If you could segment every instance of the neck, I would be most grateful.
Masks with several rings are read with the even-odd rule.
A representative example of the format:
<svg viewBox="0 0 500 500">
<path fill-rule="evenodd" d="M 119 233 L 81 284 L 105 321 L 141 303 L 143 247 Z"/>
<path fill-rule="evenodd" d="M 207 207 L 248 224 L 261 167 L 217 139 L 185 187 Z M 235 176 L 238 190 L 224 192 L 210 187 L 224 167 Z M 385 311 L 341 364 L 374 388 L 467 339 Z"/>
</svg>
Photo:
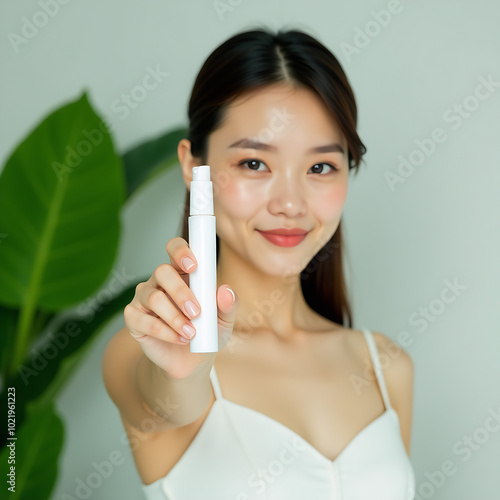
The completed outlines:
<svg viewBox="0 0 500 500">
<path fill-rule="evenodd" d="M 296 343 L 300 341 L 311 326 L 311 320 L 317 316 L 304 299 L 300 281 L 300 273 L 287 276 L 275 276 L 264 273 L 242 258 L 227 247 L 220 241 L 219 255 L 217 270 L 217 285 L 227 284 L 236 291 L 240 299 L 240 304 L 234 329 L 244 332 L 246 336 L 260 335 L 264 332 L 269 333 L 284 342 Z"/>
</svg>

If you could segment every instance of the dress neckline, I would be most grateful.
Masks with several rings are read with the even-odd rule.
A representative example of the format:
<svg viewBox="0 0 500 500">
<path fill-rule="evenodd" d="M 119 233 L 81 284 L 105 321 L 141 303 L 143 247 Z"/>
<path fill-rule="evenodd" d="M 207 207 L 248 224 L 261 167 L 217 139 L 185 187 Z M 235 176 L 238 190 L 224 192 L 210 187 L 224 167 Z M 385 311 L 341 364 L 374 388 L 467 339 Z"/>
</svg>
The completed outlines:
<svg viewBox="0 0 500 500">
<path fill-rule="evenodd" d="M 378 416 L 364 427 L 349 441 L 336 458 L 332 459 L 329 458 L 322 453 L 308 441 L 294 430 L 284 424 L 269 416 L 252 408 L 237 403 L 222 397 L 217 397 L 212 405 L 222 402 L 223 404 L 228 403 L 233 406 L 237 407 L 254 415 L 279 427 L 296 439 L 298 440 L 321 459 L 332 465 L 337 463 L 343 456 L 348 449 L 353 446 L 355 442 L 378 422 L 381 421 L 391 414 L 395 417 L 396 421 L 399 421 L 399 416 L 392 406 L 385 409 L 383 413 Z"/>
<path fill-rule="evenodd" d="M 397 423 L 399 423 L 399 416 L 390 403 L 383 375 L 377 348 L 371 331 L 366 328 L 362 328 L 363 335 L 367 344 L 376 377 L 382 395 L 385 411 L 378 416 L 361 429 L 346 445 L 335 459 L 330 459 L 322 453 L 308 441 L 294 430 L 284 424 L 262 412 L 230 400 L 224 397 L 222 391 L 216 370 L 212 364 L 213 380 L 210 376 L 211 381 L 214 386 L 215 400 L 213 406 L 219 402 L 227 403 L 255 415 L 276 425 L 298 440 L 322 460 L 327 462 L 332 465 L 337 463 L 343 455 L 358 439 L 378 422 L 383 420 L 387 415 L 391 414 Z M 401 434 L 397 432 L 401 439 Z"/>
<path fill-rule="evenodd" d="M 205 431 L 214 415 L 216 406 L 222 404 L 227 404 L 256 416 L 263 421 L 280 428 L 291 436 L 299 440 L 302 444 L 322 461 L 331 466 L 337 465 L 345 455 L 348 449 L 352 448 L 359 439 L 377 424 L 385 419 L 388 414 L 393 414 L 397 422 L 399 422 L 399 418 L 397 413 L 392 406 L 388 408 L 380 415 L 373 420 L 360 430 L 349 442 L 343 449 L 336 458 L 332 460 L 324 455 L 316 448 L 304 438 L 287 426 L 263 413 L 246 406 L 236 403 L 223 397 L 217 397 L 213 403 L 207 415 L 193 440 L 189 445 L 181 457 L 168 473 L 164 477 L 160 478 L 152 483 L 146 484 L 142 482 L 142 486 L 148 490 L 157 484 L 168 479 L 176 468 L 178 468 L 192 450 Z"/>
</svg>

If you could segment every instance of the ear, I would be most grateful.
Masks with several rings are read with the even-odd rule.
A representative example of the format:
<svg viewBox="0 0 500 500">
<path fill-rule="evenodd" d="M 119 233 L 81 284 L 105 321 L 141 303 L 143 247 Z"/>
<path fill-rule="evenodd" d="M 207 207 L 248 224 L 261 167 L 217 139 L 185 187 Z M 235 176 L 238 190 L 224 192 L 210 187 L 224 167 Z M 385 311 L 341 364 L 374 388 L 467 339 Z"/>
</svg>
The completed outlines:
<svg viewBox="0 0 500 500">
<path fill-rule="evenodd" d="M 183 177 L 185 183 L 188 190 L 190 190 L 190 184 L 192 180 L 192 171 L 193 167 L 201 165 L 200 159 L 192 156 L 191 151 L 191 141 L 185 138 L 180 140 L 177 150 L 178 157 L 181 165 Z"/>
</svg>

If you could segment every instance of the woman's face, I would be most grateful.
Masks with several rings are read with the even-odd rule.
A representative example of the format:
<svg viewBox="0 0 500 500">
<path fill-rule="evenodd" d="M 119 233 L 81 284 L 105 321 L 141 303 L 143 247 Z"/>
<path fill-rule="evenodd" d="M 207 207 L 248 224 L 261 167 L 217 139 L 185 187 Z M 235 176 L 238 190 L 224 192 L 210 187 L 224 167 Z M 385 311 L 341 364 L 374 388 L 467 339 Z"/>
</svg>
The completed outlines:
<svg viewBox="0 0 500 500">
<path fill-rule="evenodd" d="M 348 190 L 348 166 L 347 143 L 336 123 L 330 117 L 320 99 L 312 91 L 280 85 L 274 85 L 239 98 L 228 108 L 224 124 L 210 135 L 208 149 L 207 164 L 211 166 L 211 175 L 214 186 L 214 209 L 221 254 L 225 253 L 225 246 L 260 270 L 271 275 L 291 275 L 300 273 L 314 256 L 332 236 L 338 227 Z M 267 238 L 260 232 L 278 228 L 297 228 L 307 231 L 305 238 Z"/>
</svg>

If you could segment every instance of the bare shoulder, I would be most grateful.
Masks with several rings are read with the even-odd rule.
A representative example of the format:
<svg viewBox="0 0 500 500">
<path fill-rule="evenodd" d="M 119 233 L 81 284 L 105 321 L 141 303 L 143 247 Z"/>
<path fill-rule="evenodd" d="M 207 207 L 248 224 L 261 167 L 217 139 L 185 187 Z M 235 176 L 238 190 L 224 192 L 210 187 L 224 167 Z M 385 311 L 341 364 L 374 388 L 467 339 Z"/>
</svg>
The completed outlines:
<svg viewBox="0 0 500 500">
<path fill-rule="evenodd" d="M 414 364 L 410 355 L 397 343 L 393 341 L 383 333 L 372 331 L 379 357 L 391 404 L 398 415 L 401 431 L 402 438 L 408 455 L 410 455 L 410 448 L 413 406 Z M 349 336 L 354 342 L 364 344 L 366 351 L 367 348 L 363 333 L 353 330 L 357 334 Z"/>
<path fill-rule="evenodd" d="M 400 345 L 381 332 L 371 331 L 376 344 L 383 373 L 391 400 L 391 404 L 397 409 L 403 405 L 407 405 L 413 387 L 414 367 L 413 361 L 408 352 L 403 349 Z M 357 353 L 360 359 L 366 358 L 369 354 L 368 348 L 362 331 L 353 329 L 345 328 L 346 333 L 346 342 L 349 346 L 351 350 Z"/>
<path fill-rule="evenodd" d="M 383 371 L 391 398 L 391 402 L 396 409 L 402 405 L 406 405 L 413 387 L 414 371 L 414 364 L 410 354 L 406 351 L 397 343 L 388 338 L 387 336 L 379 332 L 372 332 L 379 354 Z"/>
</svg>

